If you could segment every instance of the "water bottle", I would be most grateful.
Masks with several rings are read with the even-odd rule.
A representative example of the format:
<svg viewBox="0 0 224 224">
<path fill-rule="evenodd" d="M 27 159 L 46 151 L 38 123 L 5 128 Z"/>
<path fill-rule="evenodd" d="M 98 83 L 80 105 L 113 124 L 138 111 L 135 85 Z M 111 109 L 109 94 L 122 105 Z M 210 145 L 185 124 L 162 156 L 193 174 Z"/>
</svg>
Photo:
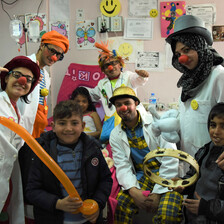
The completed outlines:
<svg viewBox="0 0 224 224">
<path fill-rule="evenodd" d="M 149 106 L 151 106 L 156 107 L 157 99 L 156 101 L 155 93 L 151 93 L 151 95 L 149 99 Z"/>
</svg>

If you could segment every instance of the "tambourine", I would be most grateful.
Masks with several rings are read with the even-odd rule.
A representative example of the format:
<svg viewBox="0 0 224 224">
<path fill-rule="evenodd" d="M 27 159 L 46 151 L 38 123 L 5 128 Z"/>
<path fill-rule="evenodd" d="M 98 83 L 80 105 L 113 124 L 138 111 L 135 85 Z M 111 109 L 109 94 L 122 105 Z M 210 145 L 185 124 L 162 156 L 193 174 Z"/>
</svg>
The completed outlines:
<svg viewBox="0 0 224 224">
<path fill-rule="evenodd" d="M 186 187 L 192 185 L 198 179 L 199 173 L 199 166 L 197 162 L 192 156 L 187 153 L 180 150 L 170 149 L 160 148 L 162 149 L 156 149 L 150 152 L 145 156 L 143 166 L 144 172 L 147 177 L 151 180 L 158 184 L 162 185 L 162 186 L 174 188 L 178 186 Z M 147 161 L 155 157 L 162 157 L 164 156 L 174 157 L 189 163 L 196 170 L 195 174 L 191 177 L 187 179 L 180 179 L 176 181 L 165 179 L 151 172 L 151 171 L 147 166 Z"/>
</svg>

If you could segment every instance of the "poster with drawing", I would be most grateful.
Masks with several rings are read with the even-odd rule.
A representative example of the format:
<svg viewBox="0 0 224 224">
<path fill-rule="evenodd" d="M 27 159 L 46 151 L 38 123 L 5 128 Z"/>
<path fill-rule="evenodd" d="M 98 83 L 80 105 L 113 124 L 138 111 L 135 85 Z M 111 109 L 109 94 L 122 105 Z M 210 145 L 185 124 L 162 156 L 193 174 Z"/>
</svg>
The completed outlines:
<svg viewBox="0 0 224 224">
<path fill-rule="evenodd" d="M 126 63 L 135 63 L 136 59 L 137 51 L 143 51 L 144 47 L 144 42 L 140 40 L 125 40 L 121 37 L 116 37 L 112 38 L 109 38 L 109 44 L 108 46 L 110 50 L 116 50 L 120 56 L 122 56 L 123 58 L 127 58 L 129 59 L 124 62 Z"/>
<path fill-rule="evenodd" d="M 185 8 L 186 4 L 185 1 L 174 1 L 176 2 L 170 1 L 172 2 L 160 2 L 160 11 L 161 29 L 161 37 L 165 37 L 165 38 L 169 35 L 173 33 L 174 23 L 175 25 L 175 20 L 179 17 L 187 13 Z"/>
<path fill-rule="evenodd" d="M 49 24 L 50 29 L 51 31 L 54 30 L 68 38 L 69 38 L 69 22 L 67 21 L 54 21 L 56 22 L 51 21 Z"/>
<path fill-rule="evenodd" d="M 83 21 L 80 21 L 76 23 L 76 45 L 77 49 L 81 50 L 90 49 L 96 49 L 94 46 L 96 39 L 96 24 L 95 20 L 87 20 Z"/>
</svg>

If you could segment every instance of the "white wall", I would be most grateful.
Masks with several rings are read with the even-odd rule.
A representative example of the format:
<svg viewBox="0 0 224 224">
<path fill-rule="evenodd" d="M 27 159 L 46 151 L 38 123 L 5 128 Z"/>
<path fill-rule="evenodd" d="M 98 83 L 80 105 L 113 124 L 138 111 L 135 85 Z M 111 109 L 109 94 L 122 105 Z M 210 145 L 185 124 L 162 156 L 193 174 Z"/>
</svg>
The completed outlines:
<svg viewBox="0 0 224 224">
<path fill-rule="evenodd" d="M 95 19 L 100 15 L 100 11 L 99 7 L 101 0 L 68 0 L 70 3 L 70 50 L 65 56 L 64 60 L 53 65 L 50 70 L 52 78 L 52 95 L 51 99 L 54 107 L 56 101 L 58 92 L 65 73 L 70 63 L 97 64 L 98 50 L 77 50 L 75 44 L 75 29 L 76 9 L 83 9 L 85 14 L 85 19 Z M 166 70 L 163 72 L 150 72 L 149 80 L 143 88 L 139 88 L 138 93 L 140 100 L 148 99 L 150 93 L 154 91 L 161 102 L 168 103 L 178 99 L 181 90 L 176 87 L 176 84 L 180 76 L 179 72 L 172 68 Z M 11 38 L 9 32 L 9 18 L 5 12 L 0 8 L 0 25 L 1 29 L 0 36 L 0 65 L 3 65 L 16 55 L 25 55 L 25 48 L 24 45 L 19 53 L 18 51 L 18 45 Z M 41 0 L 19 0 L 17 3 L 11 6 L 4 5 L 4 7 L 11 16 L 30 12 L 32 13 L 36 12 L 39 4 Z M 160 18 L 159 16 L 154 19 L 154 35 L 152 41 L 144 41 L 144 51 L 156 51 L 165 52 L 165 39 L 161 38 L 160 29 Z M 218 0 L 212 0 L 208 1 L 204 0 L 186 0 L 186 5 L 193 4 L 212 3 L 216 4 L 217 16 L 215 25 L 224 25 L 224 16 L 223 11 L 224 5 L 224 1 Z M 121 11 L 119 15 L 124 17 L 128 17 L 128 0 L 120 0 L 121 6 Z M 224 42 L 217 42 L 212 46 L 224 57 Z M 37 51 L 39 44 L 33 43 L 28 43 L 28 55 Z M 41 13 L 48 13 L 48 1 L 44 0 L 39 11 Z M 127 64 L 125 69 L 130 70 L 134 70 L 134 64 Z M 121 33 L 116 34 L 121 36 Z M 159 1 L 158 5 L 159 7 L 160 0 Z"/>
</svg>

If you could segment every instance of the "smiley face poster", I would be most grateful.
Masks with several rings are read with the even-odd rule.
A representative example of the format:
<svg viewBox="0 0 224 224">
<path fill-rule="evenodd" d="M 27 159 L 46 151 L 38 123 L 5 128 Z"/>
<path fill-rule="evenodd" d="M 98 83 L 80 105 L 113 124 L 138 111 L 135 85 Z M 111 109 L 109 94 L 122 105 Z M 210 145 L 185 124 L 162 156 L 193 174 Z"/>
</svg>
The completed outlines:
<svg viewBox="0 0 224 224">
<path fill-rule="evenodd" d="M 162 2 L 160 3 L 161 29 L 161 37 L 166 37 L 173 33 L 173 31 L 176 19 L 181 16 L 186 14 L 186 10 L 185 8 L 186 4 L 185 1 L 176 1 L 174 2 Z"/>
<path fill-rule="evenodd" d="M 101 13 L 105 16 L 109 17 L 113 17 L 119 14 L 121 7 L 120 1 L 118 0 L 102 0 L 100 6 Z"/>
</svg>

